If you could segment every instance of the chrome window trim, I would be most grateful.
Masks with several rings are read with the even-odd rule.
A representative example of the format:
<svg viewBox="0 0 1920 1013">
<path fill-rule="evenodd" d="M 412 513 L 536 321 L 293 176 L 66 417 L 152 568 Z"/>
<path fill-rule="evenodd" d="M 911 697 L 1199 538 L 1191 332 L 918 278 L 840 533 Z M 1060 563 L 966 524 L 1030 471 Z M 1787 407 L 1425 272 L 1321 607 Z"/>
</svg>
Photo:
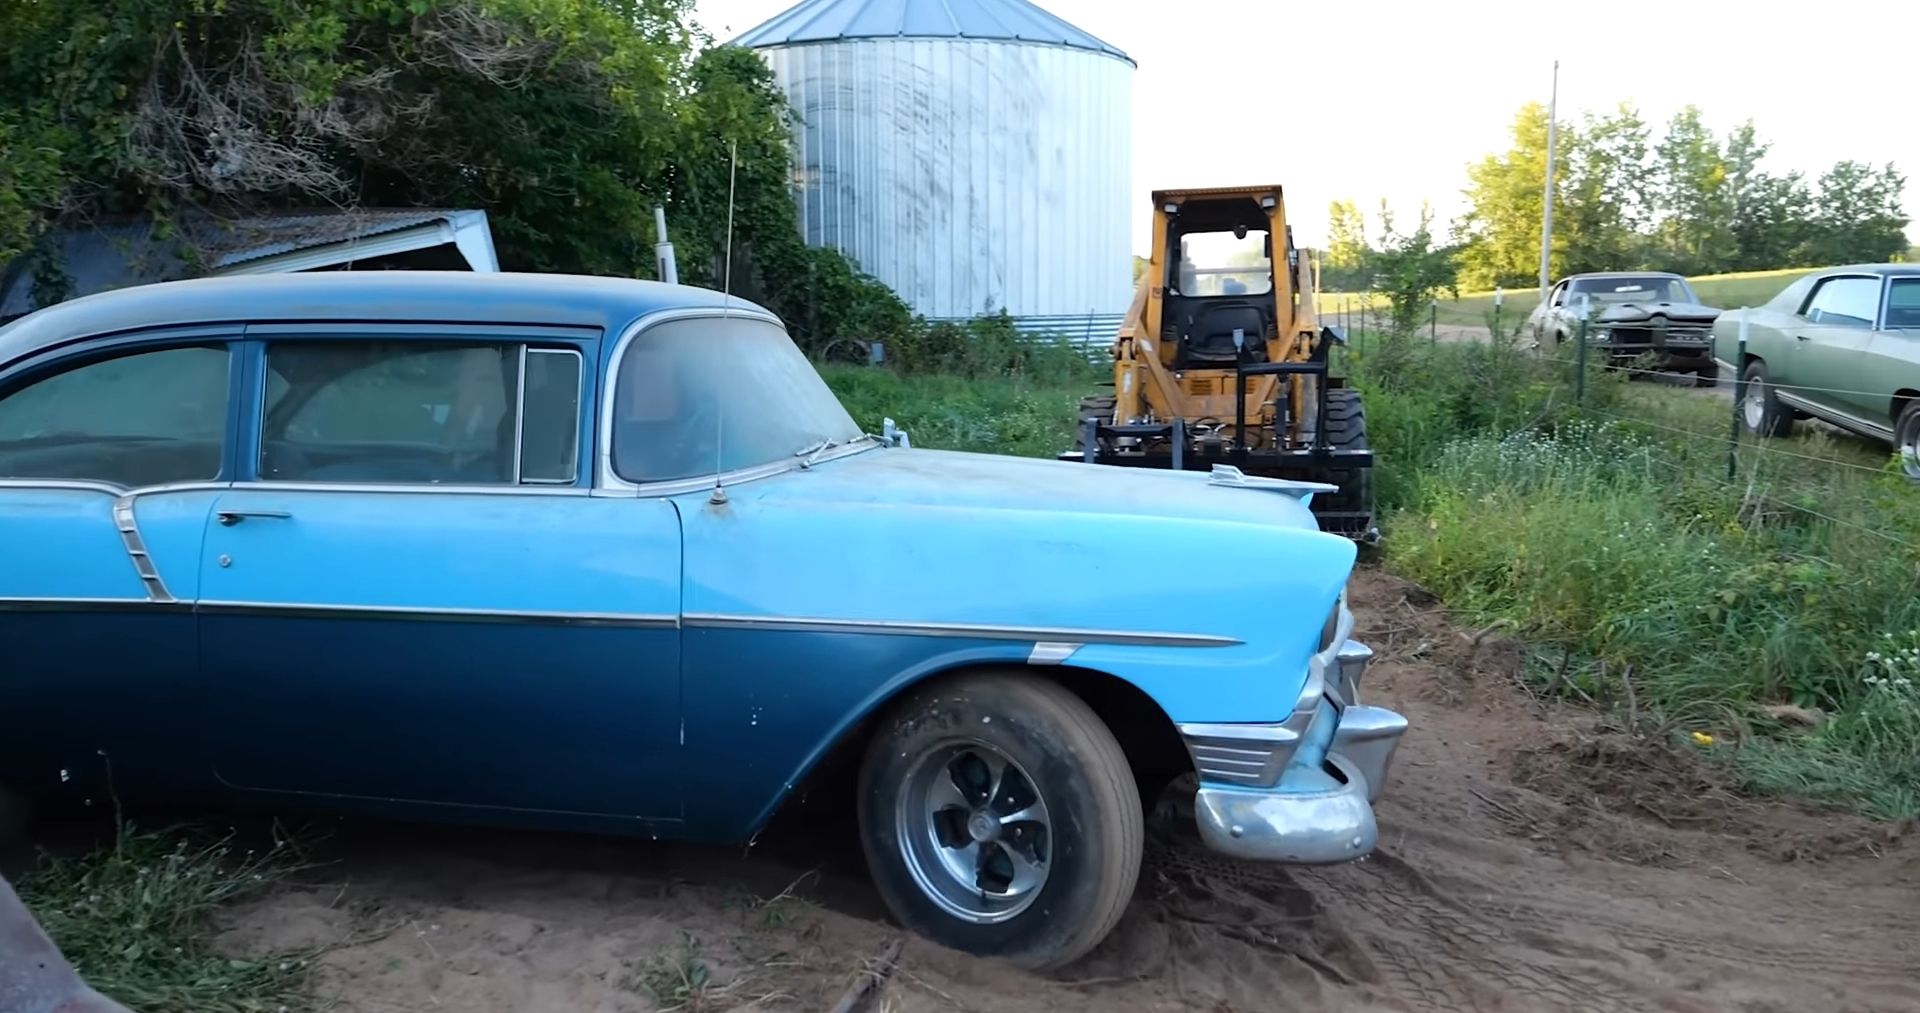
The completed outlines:
<svg viewBox="0 0 1920 1013">
<path fill-rule="evenodd" d="M 238 489 L 270 491 L 466 495 L 573 496 L 588 496 L 592 491 L 585 488 L 534 485 L 529 486 L 466 484 L 362 484 L 255 480 L 236 482 L 188 482 L 129 488 L 110 483 L 78 480 L 33 479 L 0 479 L 0 489 L 12 488 L 81 491 L 93 492 L 118 498 L 122 496 L 145 496 L 170 492 Z"/>
<path fill-rule="evenodd" d="M 743 306 L 668 309 L 646 314 L 630 324 L 616 336 L 605 368 L 601 402 L 596 408 L 598 446 L 595 455 L 594 486 L 605 493 L 629 494 L 640 497 L 665 497 L 712 489 L 715 485 L 732 486 L 799 470 L 799 458 L 680 479 L 642 483 L 630 482 L 615 473 L 612 463 L 612 432 L 620 371 L 629 348 L 646 330 L 663 323 L 695 319 L 726 319 L 738 317 L 768 323 L 786 332 L 783 321 L 774 313 Z M 879 447 L 876 441 L 861 439 L 817 456 L 814 465 Z"/>
<path fill-rule="evenodd" d="M 516 422 L 516 452 L 515 472 L 517 484 L 525 486 L 573 486 L 578 482 L 580 470 L 578 460 L 583 434 L 580 429 L 578 418 L 585 396 L 585 358 L 577 348 L 532 347 L 523 343 L 521 354 L 520 391 L 520 414 Z M 526 395 L 525 390 L 527 359 L 534 354 L 571 356 L 574 360 L 576 375 L 574 426 L 575 445 L 574 453 L 568 462 L 569 471 L 565 479 L 527 479 L 524 474 L 524 425 L 526 410 Z"/>
<path fill-rule="evenodd" d="M 689 612 L 681 617 L 686 628 L 793 632 L 850 633 L 1027 641 L 1050 644 L 1093 644 L 1209 648 L 1240 646 L 1243 642 L 1233 638 L 1204 634 L 1070 628 L 1027 627 L 1008 625 L 770 616 Z"/>
<path fill-rule="evenodd" d="M 526 386 L 526 371 L 529 349 L 527 344 L 523 341 L 517 344 L 516 379 L 516 390 L 512 409 L 515 413 L 512 452 L 511 474 L 515 485 L 525 484 L 522 472 Z"/>
<path fill-rule="evenodd" d="M 1884 439 L 1892 439 L 1894 433 L 1891 426 L 1827 405 L 1817 404 L 1799 395 L 1776 388 L 1773 392 L 1779 400 L 1810 415 L 1850 428 L 1872 433 Z"/>
</svg>

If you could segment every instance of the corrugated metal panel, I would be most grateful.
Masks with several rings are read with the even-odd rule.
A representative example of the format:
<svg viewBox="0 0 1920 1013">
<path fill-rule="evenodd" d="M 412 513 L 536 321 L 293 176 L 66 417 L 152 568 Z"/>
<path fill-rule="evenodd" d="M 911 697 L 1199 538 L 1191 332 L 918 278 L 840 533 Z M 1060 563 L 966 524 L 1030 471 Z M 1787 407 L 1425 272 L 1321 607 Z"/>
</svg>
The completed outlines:
<svg viewBox="0 0 1920 1013">
<path fill-rule="evenodd" d="M 732 44 L 756 48 L 859 39 L 937 38 L 1028 42 L 1094 51 L 1130 61 L 1124 52 L 1025 0 L 806 0 L 733 40 Z"/>
<path fill-rule="evenodd" d="M 1102 53 L 1062 47 L 953 39 L 906 38 L 775 47 L 763 51 L 795 111 L 796 194 L 804 236 L 810 244 L 836 246 L 901 295 L 917 312 L 932 318 L 966 317 L 1003 309 L 1018 318 L 1123 312 L 1132 295 L 1129 222 L 1132 66 Z"/>
<path fill-rule="evenodd" d="M 1065 341 L 1085 351 L 1093 358 L 1105 358 L 1115 339 L 1124 313 L 1017 317 L 1013 322 L 1016 329 L 1025 337 L 1036 340 Z"/>
</svg>

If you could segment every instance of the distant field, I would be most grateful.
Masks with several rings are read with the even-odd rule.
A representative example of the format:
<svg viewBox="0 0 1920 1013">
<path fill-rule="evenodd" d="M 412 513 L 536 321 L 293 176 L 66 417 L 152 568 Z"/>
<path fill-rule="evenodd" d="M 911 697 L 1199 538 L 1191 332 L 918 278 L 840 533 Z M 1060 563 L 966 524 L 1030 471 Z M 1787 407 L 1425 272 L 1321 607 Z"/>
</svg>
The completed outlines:
<svg viewBox="0 0 1920 1013">
<path fill-rule="evenodd" d="M 1760 304 L 1771 298 L 1794 279 L 1812 270 L 1804 268 L 1695 277 L 1690 282 L 1706 304 L 1720 308 L 1735 308 Z M 1438 308 L 1438 322 L 1444 325 L 1485 327 L 1492 313 L 1494 294 L 1489 292 L 1463 293 L 1458 300 L 1441 299 Z M 1502 329 L 1510 329 L 1532 311 L 1538 300 L 1538 289 L 1507 290 L 1502 313 Z M 1337 313 L 1344 302 L 1352 313 L 1358 314 L 1366 300 L 1365 294 L 1320 293 L 1319 311 L 1324 317 Z M 1386 306 L 1384 299 L 1376 295 L 1372 303 L 1376 309 Z"/>
</svg>

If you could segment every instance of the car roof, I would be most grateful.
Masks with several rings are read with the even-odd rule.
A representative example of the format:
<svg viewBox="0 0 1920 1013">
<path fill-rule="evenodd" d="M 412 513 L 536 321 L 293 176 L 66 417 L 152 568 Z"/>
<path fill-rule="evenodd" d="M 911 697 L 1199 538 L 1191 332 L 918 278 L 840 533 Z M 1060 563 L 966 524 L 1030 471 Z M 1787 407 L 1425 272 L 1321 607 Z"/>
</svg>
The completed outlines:
<svg viewBox="0 0 1920 1013">
<path fill-rule="evenodd" d="M 1822 269 L 1814 273 L 1823 276 L 1838 274 L 1872 274 L 1901 277 L 1920 276 L 1920 264 L 1912 263 L 1874 263 L 1864 264 L 1841 265 Z"/>
<path fill-rule="evenodd" d="M 340 271 L 233 276 L 139 285 L 59 303 L 0 326 L 0 365 L 52 344 L 140 328 L 248 321 L 305 322 L 359 321 L 588 326 L 616 332 L 642 316 L 665 310 L 731 308 L 768 313 L 762 306 L 704 288 L 633 279 L 551 274 L 397 270 L 366 272 Z"/>
<path fill-rule="evenodd" d="M 1659 277 L 1680 278 L 1684 281 L 1684 276 L 1674 272 L 1652 270 L 1642 271 L 1585 272 L 1568 276 L 1567 280 L 1619 278 L 1642 277 Z"/>
</svg>

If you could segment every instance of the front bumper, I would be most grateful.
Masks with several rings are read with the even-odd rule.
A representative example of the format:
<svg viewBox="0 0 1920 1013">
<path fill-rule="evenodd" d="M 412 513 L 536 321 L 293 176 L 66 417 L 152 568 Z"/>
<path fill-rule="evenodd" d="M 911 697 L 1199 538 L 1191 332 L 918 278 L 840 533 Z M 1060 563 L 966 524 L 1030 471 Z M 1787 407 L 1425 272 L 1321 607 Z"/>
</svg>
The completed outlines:
<svg viewBox="0 0 1920 1013">
<path fill-rule="evenodd" d="M 1351 637 L 1352 617 L 1342 605 L 1333 643 L 1310 661 L 1308 682 L 1292 716 L 1282 724 L 1191 724 L 1180 728 L 1201 778 L 1195 808 L 1199 834 L 1210 848 L 1238 858 L 1301 864 L 1331 864 L 1363 858 L 1376 847 L 1377 829 L 1372 804 L 1379 797 L 1407 720 L 1395 712 L 1358 703 L 1358 685 L 1373 652 Z"/>
</svg>

